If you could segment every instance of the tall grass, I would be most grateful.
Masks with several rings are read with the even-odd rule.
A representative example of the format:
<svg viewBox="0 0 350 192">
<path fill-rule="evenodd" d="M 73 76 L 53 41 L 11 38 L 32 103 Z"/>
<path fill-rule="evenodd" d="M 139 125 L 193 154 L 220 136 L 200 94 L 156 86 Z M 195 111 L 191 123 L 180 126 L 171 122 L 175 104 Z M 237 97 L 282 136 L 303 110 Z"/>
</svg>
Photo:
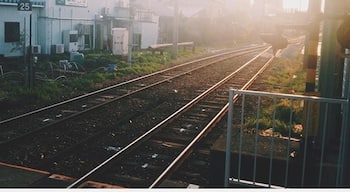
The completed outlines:
<svg viewBox="0 0 350 192">
<path fill-rule="evenodd" d="M 268 77 L 265 82 L 266 85 L 269 85 L 270 89 L 266 91 L 272 91 L 276 92 L 277 91 L 283 93 L 297 93 L 301 94 L 304 92 L 305 86 L 305 72 L 303 69 L 303 59 L 302 55 L 300 55 L 293 59 L 279 58 L 278 57 L 276 61 L 278 64 L 274 66 L 272 70 L 276 71 L 278 73 L 276 73 L 272 76 Z"/>
<path fill-rule="evenodd" d="M 134 52 L 131 64 L 127 63 L 125 57 L 118 57 L 114 56 L 109 53 L 91 53 L 85 54 L 85 61 L 83 66 L 86 70 L 86 74 L 74 76 L 56 81 L 49 79 L 45 81 L 36 81 L 34 87 L 30 89 L 23 84 L 25 83 L 18 84 L 9 79 L 0 79 L 0 101 L 4 99 L 13 102 L 24 102 L 28 104 L 38 104 L 69 97 L 73 95 L 92 91 L 97 88 L 96 84 L 102 84 L 107 80 L 112 81 L 118 78 L 139 76 L 151 73 L 159 70 L 165 67 L 172 62 L 169 52 L 164 52 L 164 54 L 153 54 L 147 50 L 143 52 Z M 61 59 L 68 59 L 68 55 L 63 55 L 59 57 L 56 55 L 51 58 L 47 56 L 41 59 L 39 63 L 35 65 L 37 72 L 46 73 L 49 71 L 49 62 L 57 63 Z M 98 71 L 97 68 L 107 68 L 109 64 L 115 64 L 117 67 L 117 71 Z M 190 50 L 187 51 L 179 50 L 179 57 L 190 57 L 194 55 Z"/>
<path fill-rule="evenodd" d="M 269 102 L 262 102 L 262 113 L 259 120 L 256 120 L 256 118 L 248 118 L 245 124 L 246 128 L 255 128 L 258 122 L 259 130 L 263 130 L 275 127 L 274 131 L 279 133 L 284 136 L 289 136 L 289 129 L 291 129 L 292 137 L 300 138 L 301 130 L 294 129 L 294 126 L 302 123 L 302 105 L 298 103 L 294 103 L 293 107 L 292 116 L 293 117 L 291 123 L 290 120 L 291 104 L 289 100 L 282 99 L 277 102 L 276 108 Z M 273 75 L 268 77 L 264 82 L 265 86 L 268 89 L 264 91 L 284 93 L 290 93 L 301 94 L 304 92 L 305 84 L 305 73 L 303 69 L 303 60 L 301 55 L 294 59 L 290 59 L 280 58 L 277 59 L 272 71 L 277 71 Z M 276 110 L 275 116 L 275 120 L 273 123 L 272 119 L 274 112 Z"/>
</svg>

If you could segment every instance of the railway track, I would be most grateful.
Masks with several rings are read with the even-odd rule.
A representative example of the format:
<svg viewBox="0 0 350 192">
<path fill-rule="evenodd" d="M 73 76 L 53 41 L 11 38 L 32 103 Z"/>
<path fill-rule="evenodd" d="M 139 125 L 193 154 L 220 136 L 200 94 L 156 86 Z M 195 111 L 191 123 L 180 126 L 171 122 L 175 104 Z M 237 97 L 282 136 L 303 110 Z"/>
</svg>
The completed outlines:
<svg viewBox="0 0 350 192">
<path fill-rule="evenodd" d="M 263 48 L 263 46 L 251 48 L 226 52 L 207 57 L 179 65 L 147 75 L 108 87 L 83 95 L 58 103 L 23 114 L 3 120 L 0 120 L 0 144 L 10 142 L 13 140 L 18 140 L 27 135 L 36 133 L 36 132 L 51 126 L 83 114 L 117 101 L 129 96 L 147 89 L 172 80 L 179 77 L 217 62 L 222 61 Z"/>
<path fill-rule="evenodd" d="M 164 120 L 155 126 L 146 133 L 124 148 L 69 186 L 68 188 L 78 186 L 89 180 L 112 183 L 114 185 L 125 187 L 132 187 L 151 188 L 159 186 L 167 177 L 191 152 L 193 148 L 201 139 L 206 136 L 211 129 L 225 114 L 227 110 L 227 90 L 231 87 L 244 89 L 248 88 L 257 77 L 266 67 L 272 61 L 272 57 L 264 60 L 260 58 L 265 51 L 211 87 Z"/>
<path fill-rule="evenodd" d="M 170 84 L 178 80 L 177 76 L 186 76 L 190 80 L 195 74 L 199 75 L 198 70 L 186 70 L 176 75 L 161 75 L 167 77 L 162 82 L 163 86 L 147 86 L 145 82 L 136 89 L 140 91 L 125 94 L 113 102 L 107 104 L 99 104 L 89 109 L 94 109 L 95 113 L 78 112 L 69 118 L 75 117 L 72 122 L 60 121 L 41 127 L 40 130 L 48 129 L 44 131 L 36 130 L 7 140 L 0 145 L 2 151 L 1 157 L 11 156 L 0 160 L 27 166 L 33 167 L 72 176 L 77 179 L 72 184 L 65 186 L 70 188 L 77 187 L 82 187 L 86 181 L 97 181 L 123 187 L 155 187 L 166 178 L 189 153 L 194 145 L 201 139 L 220 118 L 219 113 L 224 113 L 227 100 L 227 90 L 232 87 L 241 89 L 244 84 L 249 75 L 255 79 L 266 62 L 271 60 L 267 55 L 268 48 L 262 53 L 251 60 L 245 65 L 238 64 L 234 72 L 227 75 L 218 83 L 217 79 L 209 82 L 205 81 L 210 88 L 203 92 L 200 87 L 190 91 L 193 95 L 188 97 L 188 92 L 179 93 L 183 84 L 174 87 L 168 88 Z M 111 116 L 105 119 L 119 119 L 112 122 L 99 122 L 99 114 L 103 111 Z M 155 90 L 169 93 L 164 95 L 152 95 Z M 202 67 L 201 70 L 213 70 L 215 66 Z M 229 62 L 219 66 L 226 71 L 225 65 L 233 67 Z M 175 95 L 172 99 L 176 104 L 168 102 L 169 95 Z M 137 131 L 129 134 L 130 128 L 141 128 Z M 80 131 L 75 130 L 85 121 L 85 127 L 81 125 Z M 49 143 L 45 143 L 43 138 L 48 139 Z M 131 99 L 126 99 L 131 95 L 135 97 Z M 132 111 L 120 111 L 125 108 Z M 58 134 L 64 130 L 65 134 Z M 32 153 L 34 148 L 39 149 Z M 179 97 L 185 94 L 185 98 Z M 199 96 L 197 92 L 202 92 Z M 49 109 L 44 109 L 41 113 Z M 167 109 L 165 113 L 162 109 Z M 132 105 L 137 107 L 128 107 Z M 80 102 L 78 106 L 82 106 Z"/>
</svg>

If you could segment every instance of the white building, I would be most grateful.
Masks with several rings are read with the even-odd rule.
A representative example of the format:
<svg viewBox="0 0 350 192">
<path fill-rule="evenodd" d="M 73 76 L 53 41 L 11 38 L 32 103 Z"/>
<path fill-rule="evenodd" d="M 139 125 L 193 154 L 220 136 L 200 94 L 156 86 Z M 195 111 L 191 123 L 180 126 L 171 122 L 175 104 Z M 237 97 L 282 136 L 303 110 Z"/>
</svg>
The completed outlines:
<svg viewBox="0 0 350 192">
<path fill-rule="evenodd" d="M 158 17 L 151 12 L 137 9 L 133 9 L 133 22 L 130 23 L 130 14 L 129 0 L 29 0 L 32 4 L 32 11 L 21 11 L 17 10 L 17 5 L 20 0 L 0 0 L 0 27 L 0 45 L 0 55 L 7 57 L 20 56 L 24 55 L 24 45 L 29 48 L 30 40 L 33 47 L 42 54 L 51 54 L 65 52 L 90 50 L 94 49 L 112 51 L 112 28 L 132 28 L 134 41 L 133 46 L 146 49 L 149 45 L 157 43 L 158 33 Z M 31 38 L 30 37 L 30 25 L 32 29 Z"/>
</svg>

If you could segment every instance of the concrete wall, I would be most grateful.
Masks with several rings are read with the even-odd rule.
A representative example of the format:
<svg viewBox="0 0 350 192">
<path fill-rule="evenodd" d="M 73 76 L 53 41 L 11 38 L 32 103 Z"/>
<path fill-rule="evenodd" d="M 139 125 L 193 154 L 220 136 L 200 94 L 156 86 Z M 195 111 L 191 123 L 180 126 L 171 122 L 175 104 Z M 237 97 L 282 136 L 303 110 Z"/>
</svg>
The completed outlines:
<svg viewBox="0 0 350 192">
<path fill-rule="evenodd" d="M 79 26 L 83 25 L 92 26 L 92 28 L 95 29 L 96 21 L 101 19 L 103 12 L 104 7 L 115 7 L 115 1 L 111 0 L 91 1 L 91 0 L 87 2 L 87 6 L 77 6 L 57 5 L 55 0 L 50 0 L 46 2 L 46 6 L 38 19 L 40 24 L 40 29 L 47 32 L 40 36 L 40 44 L 42 44 L 42 48 L 46 54 L 50 54 L 51 45 L 56 44 L 63 44 L 62 34 L 64 30 L 79 30 Z M 85 43 L 83 34 L 79 34 L 79 39 L 78 50 L 85 50 Z M 95 39 L 94 30 L 89 34 L 91 39 Z M 92 44 L 91 47 L 95 47 Z"/>
<path fill-rule="evenodd" d="M 21 40 L 22 39 L 26 38 L 25 41 L 26 46 L 28 46 L 29 42 L 30 14 L 32 14 L 32 18 L 37 18 L 38 14 L 40 8 L 33 8 L 33 12 L 18 11 L 17 6 L 9 5 L 0 5 L 0 54 L 6 57 L 21 56 L 24 50 L 23 48 L 24 42 L 13 42 L 5 43 L 5 22 L 18 22 L 20 25 Z M 34 45 L 37 41 L 37 29 L 38 23 L 36 19 L 33 19 L 32 22 L 32 42 Z"/>
<path fill-rule="evenodd" d="M 150 45 L 157 44 L 158 36 L 158 23 L 142 23 L 141 40 L 141 49 L 145 49 L 149 47 Z"/>
</svg>

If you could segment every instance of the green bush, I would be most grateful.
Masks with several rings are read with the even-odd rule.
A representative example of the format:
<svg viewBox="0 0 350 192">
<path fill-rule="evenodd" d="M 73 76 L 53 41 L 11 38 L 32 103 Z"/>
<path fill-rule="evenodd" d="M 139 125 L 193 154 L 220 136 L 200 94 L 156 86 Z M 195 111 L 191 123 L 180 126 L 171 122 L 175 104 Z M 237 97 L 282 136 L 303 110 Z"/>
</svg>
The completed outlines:
<svg viewBox="0 0 350 192">
<path fill-rule="evenodd" d="M 41 82 L 43 83 L 38 83 L 36 86 L 31 89 L 27 87 L 21 86 L 19 86 L 13 87 L 13 91 L 9 92 L 8 93 L 7 97 L 11 100 L 13 101 L 18 100 L 24 100 L 29 103 L 35 103 L 46 102 L 56 98 L 56 97 L 62 93 L 60 88 L 57 83 L 53 82 Z"/>
<path fill-rule="evenodd" d="M 289 122 L 287 123 L 276 118 L 274 122 L 272 118 L 263 117 L 258 120 L 256 119 L 250 119 L 245 123 L 245 127 L 248 129 L 256 129 L 257 125 L 259 130 L 266 130 L 270 128 L 274 127 L 274 133 L 279 133 L 283 136 L 287 137 L 289 136 L 289 132 L 291 132 L 291 137 L 298 138 L 300 137 L 300 131 L 295 130 L 294 127 L 295 124 L 291 124 L 290 126 Z"/>
<path fill-rule="evenodd" d="M 25 86 L 24 82 L 10 81 L 0 81 L 1 90 L 0 91 L 0 99 L 4 98 L 16 102 L 24 101 L 29 104 L 32 103 L 43 103 L 47 101 L 62 97 L 70 97 L 72 94 L 92 91 L 96 88 L 95 84 L 102 83 L 106 80 L 112 80 L 119 76 L 120 78 L 134 76 L 139 76 L 154 72 L 163 68 L 172 58 L 168 55 L 172 52 L 170 48 L 167 52 L 166 50 L 163 55 L 157 54 L 153 54 L 149 51 L 141 52 L 133 52 L 132 59 L 133 60 L 132 64 L 127 63 L 126 57 L 118 57 L 109 53 L 95 52 L 90 52 L 84 53 L 84 62 L 83 67 L 87 73 L 82 75 L 64 78 L 56 81 L 53 80 L 36 82 L 34 87 L 30 89 Z M 35 66 L 36 71 L 51 77 L 52 73 L 50 64 L 54 64 L 57 69 L 59 60 L 69 60 L 69 54 L 59 54 L 61 55 L 40 56 L 39 61 Z M 103 67 L 108 67 L 108 64 L 117 64 L 117 72 L 95 72 L 99 69 L 103 69 Z M 192 51 L 188 50 L 188 51 L 179 50 L 179 58 L 193 55 Z"/>
<path fill-rule="evenodd" d="M 276 120 L 275 119 L 274 132 L 278 132 L 279 133 L 283 136 L 288 136 L 289 134 L 289 129 L 290 127 L 284 122 L 280 120 Z"/>
<path fill-rule="evenodd" d="M 289 136 L 289 128 L 291 131 L 291 135 L 294 137 L 299 137 L 300 133 L 293 128 L 295 124 L 300 124 L 302 117 L 302 112 L 303 108 L 297 103 L 293 103 L 292 114 L 292 118 L 290 121 L 291 105 L 290 100 L 282 99 L 278 101 L 275 107 L 268 102 L 263 102 L 262 107 L 262 111 L 260 119 L 258 120 L 255 118 L 247 118 L 245 125 L 248 129 L 256 128 L 258 122 L 259 130 L 263 130 L 275 127 L 275 132 L 279 132 L 284 136 Z M 276 110 L 275 113 L 275 118 L 274 115 L 274 110 Z M 291 129 L 290 124 L 292 125 L 292 129 Z"/>
<path fill-rule="evenodd" d="M 245 122 L 245 126 L 249 129 L 255 129 L 257 125 L 259 130 L 264 130 L 269 128 L 272 127 L 271 124 L 271 120 L 267 118 L 260 118 L 258 121 L 255 117 L 254 119 L 248 119 L 246 123 Z"/>
<path fill-rule="evenodd" d="M 262 130 L 267 129 L 272 127 L 272 121 L 274 113 L 274 110 L 276 110 L 275 117 L 275 132 L 280 132 L 284 136 L 288 136 L 290 127 L 292 132 L 291 132 L 293 137 L 300 137 L 300 130 L 294 129 L 294 125 L 302 123 L 303 113 L 302 115 L 303 109 L 298 101 L 294 101 L 292 108 L 292 118 L 290 121 L 291 105 L 291 101 L 286 99 L 282 99 L 277 102 L 276 109 L 271 102 L 267 101 L 262 103 L 262 111 L 261 118 L 259 121 L 259 129 Z M 265 84 L 271 87 L 270 90 L 265 90 L 268 91 L 277 92 L 288 93 L 294 92 L 300 94 L 304 92 L 305 82 L 305 72 L 303 69 L 303 58 L 304 57 L 300 56 L 295 59 L 291 60 L 289 59 L 277 58 L 275 62 L 279 63 L 273 67 L 273 71 L 279 71 L 279 73 L 269 76 L 265 82 Z M 251 119 L 247 121 L 246 126 L 249 128 L 255 128 L 257 120 Z M 292 124 L 292 127 L 289 125 Z"/>
<path fill-rule="evenodd" d="M 299 103 L 294 103 L 291 109 L 291 104 L 290 100 L 286 99 L 282 99 L 277 103 L 276 108 L 276 109 L 274 109 L 273 105 L 268 104 L 264 104 L 265 106 L 263 111 L 263 115 L 266 116 L 270 116 L 272 117 L 274 110 L 275 110 L 276 110 L 276 114 L 275 118 L 282 121 L 289 124 L 291 116 L 290 118 L 291 112 L 292 114 L 292 122 L 299 123 L 301 122 L 302 118 L 302 111 L 303 109 Z"/>
</svg>

